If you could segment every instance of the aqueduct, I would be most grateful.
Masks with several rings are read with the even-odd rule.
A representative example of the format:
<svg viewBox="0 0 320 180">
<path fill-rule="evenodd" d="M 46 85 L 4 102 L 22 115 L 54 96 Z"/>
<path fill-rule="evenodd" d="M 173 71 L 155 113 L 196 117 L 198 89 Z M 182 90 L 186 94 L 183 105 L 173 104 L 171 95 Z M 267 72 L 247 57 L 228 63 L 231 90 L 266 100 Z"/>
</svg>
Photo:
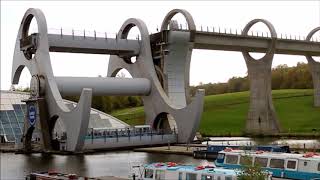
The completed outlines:
<svg viewBox="0 0 320 180">
<path fill-rule="evenodd" d="M 312 74 L 314 86 L 314 105 L 320 107 L 320 63 L 314 60 L 313 56 L 320 56 L 320 43 L 311 41 L 311 37 L 320 30 L 320 26 L 310 32 L 305 40 L 282 39 L 278 37 L 273 25 L 265 19 L 254 19 L 245 26 L 241 34 L 232 34 L 216 32 L 197 31 L 194 20 L 188 11 L 180 9 L 174 9 L 165 16 L 159 33 L 149 35 L 147 25 L 140 19 L 131 18 L 125 21 L 120 29 L 116 38 L 80 36 L 59 34 L 48 34 L 46 18 L 40 9 L 28 9 L 23 17 L 16 41 L 12 70 L 12 83 L 17 84 L 24 66 L 28 68 L 32 75 L 31 84 L 32 96 L 27 103 L 28 108 L 36 107 L 36 126 L 41 126 L 44 149 L 51 149 L 52 130 L 57 118 L 61 118 L 66 127 L 67 137 L 67 151 L 81 151 L 84 145 L 88 126 L 92 95 L 137 95 L 142 96 L 145 111 L 146 123 L 155 129 L 162 129 L 169 134 L 174 127 L 177 132 L 177 137 L 170 140 L 181 143 L 191 142 L 199 125 L 203 108 L 204 90 L 198 90 L 194 98 L 190 97 L 189 89 L 190 63 L 193 49 L 204 49 L 242 52 L 248 69 L 248 74 L 250 81 L 250 105 L 246 127 L 246 131 L 250 133 L 276 133 L 280 131 L 280 127 L 272 101 L 271 90 L 271 67 L 274 53 L 306 56 Z M 54 77 L 50 59 L 50 52 L 86 53 L 93 54 L 109 54 L 108 78 L 78 77 Z M 250 28 L 258 22 L 264 23 L 270 31 L 271 37 L 263 37 L 247 35 Z M 69 110 L 62 102 L 62 94 L 73 95 L 80 95 L 80 99 L 75 109 Z M 178 12 L 186 18 L 188 29 L 180 29 L 172 19 Z M 128 34 L 135 25 L 139 29 L 142 39 L 132 40 L 127 39 Z M 133 77 L 132 79 L 123 79 L 114 77 L 121 68 L 127 69 Z M 28 35 L 30 23 L 34 17 L 37 21 L 38 33 Z M 26 123 L 24 143 L 30 135 L 30 129 L 35 125 L 30 123 L 30 116 Z M 250 56 L 249 52 L 267 52 L 263 58 L 256 60 Z M 136 62 L 129 61 L 131 57 L 136 57 Z M 167 138 L 160 143 L 167 143 Z"/>
</svg>

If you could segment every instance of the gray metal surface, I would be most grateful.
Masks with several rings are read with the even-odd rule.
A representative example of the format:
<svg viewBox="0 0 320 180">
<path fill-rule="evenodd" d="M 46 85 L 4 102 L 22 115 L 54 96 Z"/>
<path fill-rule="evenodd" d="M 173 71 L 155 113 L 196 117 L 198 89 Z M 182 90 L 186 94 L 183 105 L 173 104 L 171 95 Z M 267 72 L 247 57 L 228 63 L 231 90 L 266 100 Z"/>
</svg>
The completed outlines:
<svg viewBox="0 0 320 180">
<path fill-rule="evenodd" d="M 168 124 L 175 127 L 170 127 L 169 131 L 176 132 L 180 129 L 177 140 L 180 142 L 188 142 L 192 140 L 199 124 L 203 106 L 203 100 L 204 92 L 200 90 L 197 93 L 194 101 L 187 105 L 184 98 L 170 100 L 164 91 L 158 79 L 152 59 L 149 35 L 147 28 L 143 21 L 136 19 L 128 19 L 123 25 L 120 30 L 116 40 L 108 39 L 101 39 L 70 36 L 66 36 L 48 35 L 45 17 L 39 9 L 28 9 L 22 21 L 17 38 L 12 70 L 12 84 L 18 83 L 22 71 L 24 67 L 28 68 L 32 75 L 31 86 L 32 95 L 36 102 L 41 99 L 42 104 L 36 106 L 40 107 L 38 113 L 43 115 L 40 120 L 50 128 L 42 129 L 42 138 L 50 140 L 52 138 L 49 132 L 51 127 L 55 124 L 58 117 L 62 120 L 65 127 L 67 139 L 67 151 L 80 151 L 84 146 L 84 138 L 86 134 L 89 123 L 92 93 L 99 95 L 105 94 L 112 95 L 143 95 L 145 110 L 147 119 L 146 123 L 152 125 L 152 127 L 159 127 L 159 124 Z M 109 70 L 113 75 L 122 68 L 126 68 L 130 64 L 132 68 L 133 72 L 129 70 L 138 79 L 95 78 L 81 77 L 54 77 L 50 61 L 50 50 L 58 52 L 68 52 L 101 53 L 101 52 L 111 54 L 110 61 L 116 63 L 109 66 Z M 81 94 L 79 102 L 75 108 L 69 109 L 63 102 L 61 95 L 64 93 L 68 95 Z M 130 41 L 126 39 L 130 29 L 136 25 L 141 32 L 141 39 L 138 50 L 135 41 Z M 38 25 L 38 35 L 31 38 L 27 35 L 32 18 L 36 18 Z M 127 58 L 133 55 L 137 55 L 137 62 L 132 65 Z M 176 75 L 187 74 L 187 80 L 189 80 L 189 70 L 187 71 L 179 71 Z M 164 115 L 166 115 L 166 122 L 162 122 Z M 50 148 L 50 142 L 48 142 L 45 148 Z M 179 88 L 180 84 L 175 84 L 175 89 Z M 150 142 L 140 142 L 147 145 Z M 189 62 L 185 68 L 189 69 Z M 117 63 L 123 63 L 119 67 Z M 183 90 L 183 96 L 187 96 Z M 172 123 L 173 119 L 178 123 Z M 109 146 L 120 146 L 115 144 Z M 131 51 L 128 56 L 127 51 Z M 183 89 L 187 85 L 182 85 Z M 179 44 L 180 47 L 185 44 Z"/>
<path fill-rule="evenodd" d="M 204 90 L 199 90 L 197 91 L 193 101 L 187 104 L 185 96 L 190 94 L 186 94 L 185 87 L 189 85 L 189 75 L 190 61 L 192 48 L 187 50 L 190 55 L 186 57 L 184 53 L 177 51 L 178 55 L 174 58 L 180 58 L 180 63 L 173 65 L 178 67 L 173 67 L 172 75 L 176 77 L 181 76 L 181 78 L 173 79 L 171 80 L 176 81 L 171 86 L 174 88 L 179 86 L 180 94 L 179 99 L 172 97 L 172 98 L 167 94 L 158 78 L 152 56 L 150 44 L 150 37 L 146 25 L 140 19 L 128 19 L 123 25 L 118 33 L 118 37 L 126 38 L 130 30 L 133 26 L 137 26 L 140 31 L 141 37 L 141 51 L 135 63 L 129 63 L 123 59 L 117 56 L 110 56 L 108 71 L 108 76 L 115 76 L 118 71 L 123 68 L 128 70 L 133 77 L 144 77 L 149 79 L 152 82 L 150 95 L 143 97 L 145 111 L 146 123 L 151 125 L 153 127 L 158 127 L 161 123 L 166 130 L 174 129 L 178 131 L 178 142 L 188 142 L 192 141 L 198 128 L 200 121 L 203 108 L 203 104 Z M 172 47 L 172 51 L 179 49 L 185 49 L 185 43 L 178 43 Z M 168 13 L 167 17 L 171 17 L 178 12 L 184 12 L 184 10 L 174 10 Z M 166 19 L 163 23 L 168 25 L 171 18 L 164 18 Z M 191 35 L 186 36 L 186 33 L 182 33 L 181 40 L 182 40 Z M 171 124 L 176 124 L 176 128 L 169 125 Z M 168 87 L 169 83 L 168 82 L 164 86 Z M 174 61 L 175 59 L 170 58 L 169 60 Z M 188 27 L 192 27 L 191 23 Z M 182 70 L 176 71 L 179 68 Z M 162 27 L 166 27 L 164 24 Z"/>
<path fill-rule="evenodd" d="M 103 54 L 107 54 L 125 56 L 133 56 L 139 54 L 140 45 L 138 40 L 129 40 L 110 38 L 92 37 L 78 36 L 68 35 L 48 34 L 49 48 L 50 52 L 59 52 L 80 53 Z"/>
<path fill-rule="evenodd" d="M 93 95 L 123 95 L 142 96 L 146 96 L 150 93 L 151 85 L 150 81 L 145 78 L 114 78 L 92 77 L 55 77 L 56 82 L 59 90 L 62 95 L 80 95 L 83 88 L 91 88 Z"/>
<path fill-rule="evenodd" d="M 239 35 L 229 34 L 215 33 L 196 31 L 194 41 L 194 48 L 197 49 L 220 50 L 227 51 L 240 51 L 245 50 L 251 52 L 260 52 L 264 53 L 268 50 L 271 39 L 270 37 L 257 37 L 249 35 Z M 306 40 L 277 39 L 275 46 L 275 54 L 301 55 L 305 55 L 307 54 L 320 56 L 320 42 L 313 42 Z"/>
<path fill-rule="evenodd" d="M 40 106 L 42 110 L 38 113 L 47 117 L 43 121 L 43 122 L 47 121 L 47 124 L 54 124 L 56 119 L 59 117 L 63 120 L 65 125 L 68 139 L 67 140 L 68 145 L 66 150 L 73 151 L 77 151 L 81 150 L 84 144 L 84 140 L 83 138 L 87 132 L 90 114 L 92 93 L 91 89 L 83 88 L 78 105 L 71 111 L 63 102 L 63 100 L 59 92 L 53 73 L 50 60 L 49 47 L 47 32 L 47 25 L 45 17 L 41 10 L 32 8 L 27 10 L 23 18 L 18 32 L 13 60 L 12 71 L 12 83 L 17 85 L 22 71 L 24 67 L 27 67 L 32 76 L 32 93 L 35 98 L 44 99 L 46 102 Z M 29 30 L 29 26 L 33 18 L 35 18 L 38 26 L 38 33 L 39 31 L 38 41 L 34 57 L 28 58 L 20 48 L 20 39 L 26 38 Z M 48 132 L 42 132 L 43 139 L 50 139 Z M 43 107 L 45 103 L 47 105 Z"/>
<path fill-rule="evenodd" d="M 148 135 L 140 136 L 125 137 L 113 138 L 103 138 L 91 140 L 92 139 L 86 139 L 85 142 L 83 149 L 102 149 L 106 150 L 115 149 L 120 149 L 123 147 L 131 147 L 131 148 L 148 145 L 166 145 L 169 143 L 176 142 L 176 138 L 177 138 L 175 134 L 166 134 L 164 135 L 160 135 L 146 136 Z"/>
</svg>

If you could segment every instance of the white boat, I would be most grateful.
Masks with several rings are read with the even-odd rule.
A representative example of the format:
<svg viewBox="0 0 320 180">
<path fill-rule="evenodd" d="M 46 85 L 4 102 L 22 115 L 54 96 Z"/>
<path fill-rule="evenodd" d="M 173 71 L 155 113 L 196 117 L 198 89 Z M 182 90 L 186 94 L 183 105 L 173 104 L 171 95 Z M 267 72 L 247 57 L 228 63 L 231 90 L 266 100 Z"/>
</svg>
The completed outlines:
<svg viewBox="0 0 320 180">
<path fill-rule="evenodd" d="M 171 162 L 166 163 L 156 163 L 146 164 L 142 166 L 142 170 L 139 179 L 142 180 L 236 180 L 238 174 L 242 171 L 236 170 L 220 168 L 215 167 L 211 166 L 204 166 L 186 165 L 182 165 Z M 266 180 L 271 180 L 271 174 L 268 174 Z"/>
<path fill-rule="evenodd" d="M 249 162 L 254 166 L 256 165 L 261 167 L 264 171 L 265 170 L 272 172 L 273 177 L 293 179 L 302 180 L 320 180 L 320 154 L 311 152 L 312 153 L 300 154 L 274 152 L 254 151 L 234 150 L 229 148 L 222 151 L 220 151 L 216 160 L 215 163 L 217 166 L 231 169 L 237 169 L 242 168 L 244 164 Z"/>
</svg>

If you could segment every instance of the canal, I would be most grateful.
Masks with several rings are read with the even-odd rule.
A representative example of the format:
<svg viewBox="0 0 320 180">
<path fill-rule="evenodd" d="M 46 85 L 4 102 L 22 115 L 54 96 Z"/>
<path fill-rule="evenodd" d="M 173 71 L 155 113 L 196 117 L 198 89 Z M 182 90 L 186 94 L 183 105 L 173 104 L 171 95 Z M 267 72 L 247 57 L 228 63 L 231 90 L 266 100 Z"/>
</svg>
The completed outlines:
<svg viewBox="0 0 320 180">
<path fill-rule="evenodd" d="M 96 177 L 109 175 L 127 178 L 131 172 L 131 167 L 135 165 L 140 165 L 145 163 L 160 162 L 170 162 L 170 161 L 178 163 L 187 164 L 204 165 L 213 164 L 212 161 L 198 159 L 194 159 L 190 156 L 169 154 L 163 154 L 139 152 L 127 151 L 113 151 L 111 152 L 81 155 L 59 155 L 41 154 L 39 153 L 26 155 L 24 154 L 4 153 L 0 153 L 1 164 L 0 179 L 3 180 L 17 180 L 24 179 L 25 176 L 31 172 L 38 172 L 52 170 L 56 170 L 63 173 L 74 173 L 81 176 Z M 320 139 L 286 139 L 272 138 L 254 139 L 243 137 L 212 137 L 208 143 L 208 144 L 241 145 L 264 145 L 269 144 L 288 145 L 292 148 L 306 148 L 319 151 L 320 147 Z"/>
<path fill-rule="evenodd" d="M 80 155 L 55 155 L 39 154 L 41 153 L 27 155 L 23 154 L 5 153 L 0 153 L 1 159 L 1 180 L 17 180 L 24 179 L 25 175 L 36 171 L 38 172 L 52 170 L 56 170 L 59 172 L 70 173 L 74 173 L 78 175 L 92 177 L 104 176 L 109 175 L 127 178 L 131 171 L 131 167 L 134 165 L 155 162 L 169 162 L 169 161 L 186 164 L 197 164 L 202 165 L 211 164 L 213 163 L 206 160 L 194 159 L 190 156 L 167 154 L 154 154 L 141 152 L 125 151 L 120 151 L 116 152 L 110 152 L 94 154 Z"/>
</svg>

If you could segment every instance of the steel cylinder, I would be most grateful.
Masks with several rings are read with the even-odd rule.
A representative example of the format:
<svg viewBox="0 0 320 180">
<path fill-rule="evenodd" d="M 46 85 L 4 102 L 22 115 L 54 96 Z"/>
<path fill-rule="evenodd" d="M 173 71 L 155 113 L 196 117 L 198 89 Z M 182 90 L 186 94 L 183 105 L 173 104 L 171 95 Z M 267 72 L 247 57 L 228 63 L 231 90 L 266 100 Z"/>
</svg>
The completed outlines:
<svg viewBox="0 0 320 180">
<path fill-rule="evenodd" d="M 56 82 L 59 90 L 62 95 L 80 95 L 83 88 L 91 88 L 93 95 L 127 95 L 136 96 L 134 95 L 143 96 L 150 94 L 151 85 L 150 81 L 145 78 L 113 78 L 107 77 L 109 78 L 99 77 L 55 77 Z"/>
</svg>

